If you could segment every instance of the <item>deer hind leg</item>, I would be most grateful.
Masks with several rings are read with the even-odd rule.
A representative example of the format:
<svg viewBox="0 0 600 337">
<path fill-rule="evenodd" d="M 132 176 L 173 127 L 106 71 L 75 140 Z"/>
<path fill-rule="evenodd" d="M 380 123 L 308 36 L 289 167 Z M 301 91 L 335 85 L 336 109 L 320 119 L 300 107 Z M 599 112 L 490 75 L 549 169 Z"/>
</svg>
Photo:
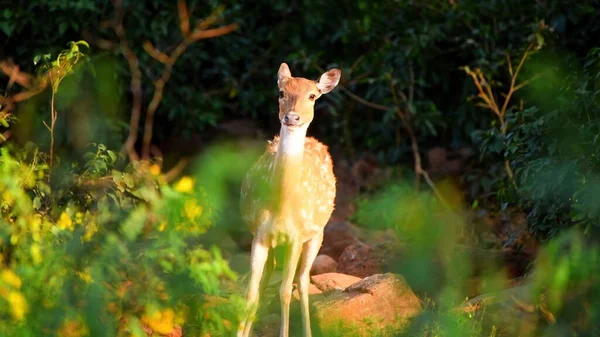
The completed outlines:
<svg viewBox="0 0 600 337">
<path fill-rule="evenodd" d="M 275 257 L 273 249 L 270 249 L 268 255 L 262 279 L 261 280 L 259 294 L 259 300 L 264 306 L 266 297 L 266 290 L 268 286 L 271 276 L 275 266 Z"/>
<path fill-rule="evenodd" d="M 246 304 L 246 312 L 245 312 L 237 332 L 237 337 L 248 337 L 250 334 L 252 323 L 258 307 L 259 291 L 259 287 L 265 266 L 270 250 L 268 246 L 256 239 L 252 242 L 251 257 L 251 275 L 246 296 L 247 303 Z"/>
<path fill-rule="evenodd" d="M 323 239 L 323 233 L 321 233 L 304 243 L 303 247 L 298 279 L 299 285 L 299 290 L 304 336 L 307 337 L 312 337 L 309 312 L 309 301 L 308 290 L 310 279 L 310 270 L 321 246 Z"/>
<path fill-rule="evenodd" d="M 293 281 L 302 249 L 302 243 L 293 240 L 287 246 L 284 260 L 282 284 L 280 289 L 281 309 L 281 320 L 280 337 L 289 337 L 289 310 L 291 301 Z"/>
</svg>

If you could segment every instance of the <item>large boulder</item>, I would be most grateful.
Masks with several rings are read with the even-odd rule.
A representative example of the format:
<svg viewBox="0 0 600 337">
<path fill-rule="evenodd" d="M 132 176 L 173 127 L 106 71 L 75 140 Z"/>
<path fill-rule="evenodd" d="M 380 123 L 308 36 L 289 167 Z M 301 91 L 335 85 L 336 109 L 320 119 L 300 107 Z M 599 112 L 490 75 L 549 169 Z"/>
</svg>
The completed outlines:
<svg viewBox="0 0 600 337">
<path fill-rule="evenodd" d="M 329 223 L 326 226 L 324 230 L 324 236 L 322 245 L 319 254 L 331 256 L 330 257 L 337 261 L 345 249 L 349 246 L 358 242 L 353 231 L 352 225 L 347 221 L 333 217 Z"/>
<path fill-rule="evenodd" d="M 343 290 L 352 285 L 362 280 L 355 276 L 338 273 L 324 273 L 326 274 L 315 275 L 311 277 L 311 281 L 314 286 L 323 292 L 331 291 L 336 290 Z"/>
<path fill-rule="evenodd" d="M 341 291 L 335 292 L 314 302 L 314 311 L 321 329 L 326 334 L 339 335 L 339 328 L 343 329 L 344 335 L 359 336 L 370 336 L 384 331 L 394 333 L 401 331 L 407 324 L 410 318 L 420 313 L 422 309 L 420 301 L 415 295 L 402 276 L 390 273 L 373 275 L 355 283 Z"/>
<path fill-rule="evenodd" d="M 337 268 L 337 262 L 331 257 L 327 255 L 321 254 L 315 258 L 309 274 L 313 275 L 317 275 L 327 273 L 335 272 Z"/>
<path fill-rule="evenodd" d="M 351 245 L 346 248 L 338 260 L 337 272 L 355 276 L 362 278 L 383 272 L 386 256 L 386 251 L 384 245 L 379 245 L 371 246 L 360 242 Z"/>
<path fill-rule="evenodd" d="M 314 295 L 321 294 L 322 292 L 320 289 L 313 284 L 309 284 L 308 294 L 310 295 Z M 299 289 L 298 291 L 297 287 L 293 290 L 292 294 L 292 298 L 296 300 L 300 300 Z"/>
</svg>

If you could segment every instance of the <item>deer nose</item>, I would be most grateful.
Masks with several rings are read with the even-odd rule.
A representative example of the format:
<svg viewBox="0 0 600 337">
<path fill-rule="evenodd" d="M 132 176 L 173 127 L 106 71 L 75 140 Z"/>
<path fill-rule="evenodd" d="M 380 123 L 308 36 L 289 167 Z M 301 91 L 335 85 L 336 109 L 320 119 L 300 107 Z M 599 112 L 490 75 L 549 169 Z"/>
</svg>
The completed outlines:
<svg viewBox="0 0 600 337">
<path fill-rule="evenodd" d="M 289 113 L 284 116 L 284 124 L 289 125 L 299 125 L 301 124 L 299 115 L 294 113 Z"/>
</svg>

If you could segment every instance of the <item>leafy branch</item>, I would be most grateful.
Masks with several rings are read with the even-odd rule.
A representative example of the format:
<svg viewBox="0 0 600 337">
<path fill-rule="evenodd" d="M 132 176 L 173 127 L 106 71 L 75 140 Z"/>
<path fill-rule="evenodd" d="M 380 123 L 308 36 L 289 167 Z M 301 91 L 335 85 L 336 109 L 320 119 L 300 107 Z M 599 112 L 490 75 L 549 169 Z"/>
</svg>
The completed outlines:
<svg viewBox="0 0 600 337">
<path fill-rule="evenodd" d="M 396 88 L 392 79 L 391 74 L 387 74 L 390 81 L 390 88 L 395 106 L 391 107 L 369 101 L 353 93 L 344 86 L 352 83 L 343 80 L 337 87 L 352 99 L 359 103 L 376 110 L 383 111 L 393 111 L 402 122 L 405 129 L 409 136 L 414 160 L 415 182 L 415 190 L 420 191 L 420 178 L 422 176 L 442 205 L 447 209 L 451 210 L 450 204 L 446 200 L 442 193 L 438 189 L 426 170 L 422 166 L 422 160 L 417 138 L 412 125 L 410 117 L 413 113 L 409 109 L 413 106 L 414 96 L 414 70 L 409 66 L 409 75 L 410 79 L 408 89 L 408 95 Z M 350 74 L 361 59 L 360 56 L 350 69 Z M 314 65 L 318 71 L 323 72 L 325 71 L 317 65 Z M 354 81 L 358 81 L 355 77 Z"/>
<path fill-rule="evenodd" d="M 473 71 L 467 66 L 461 68 L 472 78 L 474 83 L 478 90 L 477 97 L 482 100 L 474 105 L 489 109 L 496 115 L 500 123 L 500 127 L 503 138 L 504 145 L 506 148 L 506 136 L 508 126 L 505 119 L 509 106 L 512 97 L 515 92 L 539 78 L 543 74 L 536 74 L 533 77 L 518 84 L 517 83 L 518 76 L 526 59 L 530 56 L 534 49 L 535 45 L 531 42 L 528 46 L 522 56 L 516 69 L 513 68 L 510 55 L 507 55 L 507 60 L 508 70 L 511 77 L 510 85 L 507 93 L 502 95 L 505 99 L 500 107 L 492 90 L 492 83 L 487 81 L 481 69 L 477 68 Z M 508 159 L 504 157 L 505 168 L 506 172 L 514 187 L 517 187 L 514 179 L 514 175 Z"/>
<path fill-rule="evenodd" d="M 152 98 L 145 111 L 146 115 L 143 135 L 141 157 L 135 149 L 143 107 L 142 100 L 142 75 L 138 57 L 129 45 L 123 23 L 125 16 L 122 0 L 114 0 L 115 16 L 111 23 L 111 27 L 117 36 L 118 42 L 95 38 L 84 32 L 88 39 L 100 47 L 106 49 L 114 49 L 119 48 L 127 61 L 131 74 L 130 86 L 132 94 L 132 101 L 129 134 L 120 153 L 127 153 L 130 161 L 147 166 L 151 159 L 154 116 L 158 109 L 162 100 L 165 86 L 170 78 L 172 70 L 176 62 L 190 45 L 199 40 L 213 38 L 231 33 L 239 27 L 235 23 L 219 27 L 211 28 L 217 21 L 223 8 L 219 8 L 213 13 L 191 29 L 188 8 L 184 0 L 179 0 L 177 5 L 180 24 L 179 28 L 183 38 L 171 53 L 167 54 L 154 47 L 151 42 L 145 41 L 142 46 L 146 53 L 163 65 L 161 76 L 153 82 L 154 88 Z M 43 122 L 51 134 L 50 157 L 50 166 L 52 162 L 54 147 L 54 130 L 58 115 L 55 106 L 55 96 L 63 78 L 73 72 L 75 66 L 85 55 L 79 51 L 79 46 L 83 45 L 88 46 L 84 40 L 68 44 L 70 48 L 58 55 L 57 59 L 44 66 L 45 74 L 38 76 L 20 71 L 19 66 L 9 61 L 0 61 L 0 71 L 9 77 L 9 87 L 16 83 L 27 89 L 7 97 L 0 96 L 0 120 L 5 120 L 13 109 L 15 104 L 26 100 L 44 91 L 50 85 L 52 90 L 51 109 L 51 118 L 49 123 Z M 167 182 L 174 179 L 185 167 L 189 163 L 189 158 L 183 158 L 169 171 L 162 175 Z M 34 58 L 34 63 L 50 61 L 50 55 L 41 55 Z M 11 135 L 8 131 L 0 135 L 0 142 L 4 142 Z M 163 161 L 158 161 L 161 166 Z"/>
<path fill-rule="evenodd" d="M 170 78 L 173 67 L 179 58 L 191 44 L 203 39 L 213 38 L 231 33 L 239 27 L 235 24 L 230 24 L 225 26 L 209 29 L 217 20 L 222 8 L 220 8 L 190 30 L 190 19 L 187 4 L 182 0 L 178 0 L 178 13 L 180 24 L 180 30 L 183 38 L 171 53 L 167 54 L 154 47 L 150 41 L 144 41 L 143 46 L 146 53 L 159 62 L 164 65 L 161 75 L 154 83 L 154 89 L 152 98 L 146 109 L 146 116 L 143 135 L 141 157 L 134 148 L 137 139 L 142 110 L 142 99 L 141 72 L 137 56 L 130 47 L 126 37 L 126 32 L 123 25 L 124 11 L 121 0 L 115 0 L 114 4 L 116 11 L 115 19 L 112 27 L 118 38 L 120 48 L 128 63 L 132 75 L 131 88 L 133 99 L 129 134 L 121 152 L 127 153 L 131 161 L 137 162 L 141 160 L 145 162 L 150 160 L 153 131 L 154 116 L 162 100 L 165 86 Z M 173 169 L 179 172 L 188 161 L 184 157 Z M 167 171 L 165 178 L 171 179 L 176 175 Z M 111 47 L 115 44 L 102 41 L 101 45 Z"/>
<path fill-rule="evenodd" d="M 50 133 L 49 166 L 52 167 L 54 152 L 54 135 L 55 125 L 58 118 L 58 113 L 55 106 L 55 96 L 58 91 L 60 84 L 65 77 L 73 73 L 74 68 L 81 59 L 86 56 L 79 49 L 80 44 L 89 48 L 88 42 L 82 41 L 78 41 L 76 42 L 69 42 L 69 49 L 62 51 L 55 60 L 49 63 L 45 63 L 42 68 L 46 73 L 41 77 L 45 77 L 49 81 L 52 90 L 50 107 L 51 111 L 51 115 L 50 126 L 44 120 L 43 122 Z M 46 61 L 50 60 L 51 55 L 47 54 L 45 55 L 37 55 L 34 59 L 34 64 L 37 64 L 41 60 Z"/>
</svg>

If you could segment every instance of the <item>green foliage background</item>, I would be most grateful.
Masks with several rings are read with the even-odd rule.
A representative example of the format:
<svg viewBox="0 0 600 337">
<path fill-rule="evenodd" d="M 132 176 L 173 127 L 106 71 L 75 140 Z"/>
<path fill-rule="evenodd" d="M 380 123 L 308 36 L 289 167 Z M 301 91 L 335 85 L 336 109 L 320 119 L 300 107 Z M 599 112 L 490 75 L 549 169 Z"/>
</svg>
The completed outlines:
<svg viewBox="0 0 600 337">
<path fill-rule="evenodd" d="M 546 266 L 561 265 L 540 281 L 560 293 L 591 278 L 581 271 L 582 259 L 576 248 L 597 240 L 600 221 L 600 172 L 599 151 L 600 5 L 598 1 L 439 0 L 417 1 L 217 1 L 187 1 L 194 23 L 221 7 L 219 24 L 238 23 L 239 29 L 227 35 L 193 44 L 176 63 L 155 120 L 155 142 L 163 148 L 166 158 L 175 158 L 193 151 L 168 144 L 181 136 L 191 144 L 212 140 L 223 121 L 252 118 L 270 134 L 277 131 L 275 74 L 280 62 L 288 62 L 293 74 L 316 79 L 324 68 L 340 67 L 343 74 L 341 87 L 318 102 L 310 133 L 324 140 L 336 153 L 353 158 L 374 153 L 381 164 L 412 167 L 413 155 L 407 133 L 394 108 L 391 84 L 412 98 L 408 107 L 422 156 L 434 145 L 450 148 L 471 147 L 477 153 L 463 178 L 469 202 L 497 213 L 517 209 L 526 212 L 529 230 L 543 239 L 558 237 L 547 249 Z M 148 308 L 186 306 L 188 327 L 202 331 L 224 331 L 222 316 L 235 323 L 235 314 L 213 312 L 208 325 L 196 296 L 221 294 L 217 280 L 235 278 L 214 248 L 193 246 L 219 217 L 189 220 L 192 199 L 201 209 L 224 213 L 228 189 L 244 172 L 245 164 L 221 172 L 222 162 L 239 158 L 235 150 L 209 152 L 209 160 L 198 166 L 196 176 L 210 197 L 180 193 L 144 169 L 133 168 L 117 153 L 128 131 L 131 99 L 130 70 L 120 48 L 101 49 L 97 41 L 117 39 L 105 23 L 115 15 L 111 1 L 32 0 L 18 4 L 0 0 L 0 60 L 10 58 L 23 70 L 34 74 L 43 68 L 33 62 L 37 55 L 50 55 L 52 59 L 72 41 L 86 40 L 92 47 L 84 52 L 90 59 L 60 84 L 55 103 L 61 114 L 57 124 L 56 149 L 60 161 L 52 171 L 46 166 L 49 135 L 42 121 L 47 121 L 50 101 L 48 91 L 18 106 L 16 115 L 0 116 L 0 131 L 11 129 L 18 136 L 14 145 L 0 145 L 0 192 L 2 196 L 2 262 L 18 261 L 17 274 L 30 283 L 21 289 L 32 308 L 43 308 L 24 325 L 1 325 L 1 333 L 24 336 L 45 334 L 43 328 L 58 328 L 66 321 L 83 321 L 95 336 L 107 334 L 79 309 L 107 310 L 120 294 L 85 286 L 85 277 L 70 275 L 53 282 L 52 274 L 66 270 L 87 272 L 92 279 L 116 283 L 131 279 L 144 280 L 117 309 L 120 317 L 129 317 L 132 330 L 141 335 L 136 319 Z M 176 1 L 123 1 L 125 32 L 142 70 L 143 102 L 149 102 L 162 65 L 145 53 L 142 42 L 148 40 L 160 50 L 171 51 L 180 39 Z M 508 54 L 515 63 L 530 43 L 542 47 L 525 63 L 520 81 L 543 75 L 516 94 L 507 112 L 508 133 L 503 135 L 492 112 L 474 105 L 475 85 L 460 67 L 482 68 L 488 83 L 500 92 L 509 88 Z M 358 217 L 365 222 L 380 222 L 406 236 L 403 216 L 431 207 L 428 193 L 410 199 L 417 205 L 395 208 L 394 203 L 413 192 L 392 190 L 390 197 L 364 204 Z M 440 238 L 413 233 L 423 259 Z M 9 318 L 21 291 L 9 275 L 6 282 L 14 297 L 0 309 Z M 81 244 L 92 223 L 104 228 L 90 237 L 90 244 Z M 561 240 L 571 240 L 572 254 L 561 258 Z M 515 174 L 514 186 L 503 171 L 506 158 Z M 377 207 L 394 210 L 389 219 L 377 219 Z M 590 250 L 584 264 L 597 264 L 597 250 Z M 91 182 L 111 186 L 106 194 L 88 186 Z M 106 311 L 107 327 L 118 326 L 114 313 Z M 347 93 L 388 108 L 373 109 Z M 39 233 L 29 227 L 35 214 L 41 218 Z M 158 300 L 162 290 L 183 301 Z M 55 298 L 44 298 L 43 288 L 52 287 Z M 6 89 L 0 88 L 2 96 L 16 93 L 16 86 Z M 67 309 L 50 305 L 58 301 L 71 304 Z M 156 293 L 148 294 L 147 285 L 157 286 Z M 569 316 L 555 299 L 554 308 Z M 438 223 L 434 218 L 417 220 L 423 223 Z M 181 237 L 182 228 L 195 230 Z M 161 229 L 161 219 L 172 225 Z M 414 273 L 415 280 L 430 275 Z M 588 317 L 598 317 L 596 306 Z M 567 230 L 580 229 L 582 237 Z M 43 272 L 38 260 L 43 251 Z M 178 229 L 179 221 L 192 221 Z"/>
<path fill-rule="evenodd" d="M 559 68 L 553 77 L 546 76 L 529 95 L 521 94 L 530 121 L 537 121 L 540 133 L 548 130 L 549 124 L 541 121 L 555 110 L 560 124 L 565 114 L 543 96 L 569 102 L 575 93 L 594 105 L 595 90 L 580 92 L 577 87 L 560 84 L 562 76 L 573 76 L 581 68 L 591 69 L 597 64 L 596 37 L 600 30 L 598 2 L 553 0 L 529 3 L 511 0 L 473 1 L 343 1 L 325 2 L 307 1 L 255 1 L 251 2 L 189 1 L 190 14 L 198 20 L 222 5 L 222 23 L 239 23 L 241 29 L 220 38 L 205 40 L 191 47 L 176 65 L 157 116 L 155 135 L 158 143 L 166 142 L 174 136 L 209 138 L 220 122 L 238 118 L 253 118 L 271 132 L 276 132 L 274 75 L 279 63 L 286 60 L 296 73 L 315 78 L 321 73 L 317 68 L 340 67 L 343 71 L 342 85 L 358 96 L 384 106 L 394 106 L 390 89 L 390 77 L 400 90 L 413 90 L 413 122 L 423 153 L 430 146 L 442 143 L 448 147 L 473 146 L 487 154 L 482 175 L 471 180 L 472 199 L 498 189 L 498 177 L 489 177 L 496 157 L 504 151 L 496 133 L 494 141 L 484 136 L 493 134 L 493 115 L 475 106 L 468 98 L 476 92 L 473 83 L 459 68 L 463 66 L 480 67 L 503 88 L 508 84 L 506 54 L 517 58 L 530 41 L 543 42 L 544 47 L 524 68 L 523 78 L 548 68 Z M 89 37 L 114 39 L 114 33 L 101 24 L 114 16 L 110 1 L 35 1 L 19 6 L 4 6 L 1 12 L 2 58 L 11 57 L 25 70 L 33 70 L 33 55 L 58 52 L 69 41 Z M 379 111 L 360 104 L 339 90 L 317 105 L 317 121 L 310 131 L 347 154 L 375 153 L 382 162 L 406 164 L 412 160 L 408 138 L 393 110 Z M 158 77 L 159 64 L 143 51 L 142 42 L 149 39 L 158 49 L 168 51 L 179 38 L 176 3 L 160 1 L 125 1 L 125 30 L 143 68 L 144 102 L 150 100 L 152 80 Z M 94 47 L 93 57 L 98 84 L 117 77 L 114 87 L 96 89 L 106 106 L 97 107 L 86 117 L 103 121 L 104 131 L 95 130 L 112 147 L 117 145 L 126 131 L 129 111 L 127 107 L 129 69 L 118 51 L 104 51 Z M 523 166 L 547 150 L 546 137 L 535 134 L 511 139 L 513 163 L 527 177 L 532 170 Z M 561 207 L 539 206 L 529 210 L 533 221 L 555 217 L 552 212 L 570 214 L 569 196 L 562 194 Z M 534 194 L 522 190 L 519 197 L 508 197 L 506 201 L 523 203 Z M 521 132 L 529 128 L 516 118 L 510 125 Z M 554 233 L 546 224 L 535 229 L 544 235 Z M 576 115 L 590 106 L 568 106 Z M 53 18 L 39 22 L 45 12 Z M 561 158 L 557 159 L 567 165 L 571 158 Z"/>
</svg>

